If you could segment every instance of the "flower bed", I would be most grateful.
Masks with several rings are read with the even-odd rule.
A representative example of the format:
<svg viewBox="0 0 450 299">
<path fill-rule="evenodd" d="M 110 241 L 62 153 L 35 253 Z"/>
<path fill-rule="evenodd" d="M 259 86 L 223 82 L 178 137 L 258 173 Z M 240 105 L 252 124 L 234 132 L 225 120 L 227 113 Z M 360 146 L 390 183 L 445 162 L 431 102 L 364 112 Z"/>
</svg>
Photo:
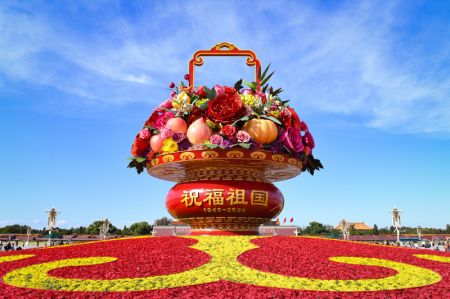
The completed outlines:
<svg viewBox="0 0 450 299">
<path fill-rule="evenodd" d="M 203 297 L 262 298 L 285 297 L 318 298 L 444 298 L 450 294 L 450 254 L 424 250 L 417 250 L 315 238 L 277 237 L 261 238 L 245 236 L 194 236 L 188 237 L 155 237 L 122 239 L 0 254 L 0 297 L 20 297 L 85 298 L 94 297 L 117 298 L 161 298 L 172 297 L 195 298 Z"/>
</svg>

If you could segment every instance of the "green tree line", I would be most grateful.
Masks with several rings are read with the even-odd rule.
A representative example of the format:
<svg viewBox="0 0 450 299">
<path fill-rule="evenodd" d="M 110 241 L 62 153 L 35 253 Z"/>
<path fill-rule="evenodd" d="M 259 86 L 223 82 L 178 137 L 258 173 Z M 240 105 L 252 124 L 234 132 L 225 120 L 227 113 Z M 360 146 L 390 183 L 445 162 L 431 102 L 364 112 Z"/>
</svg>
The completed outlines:
<svg viewBox="0 0 450 299">
<path fill-rule="evenodd" d="M 129 227 L 125 226 L 122 228 L 118 228 L 111 223 L 108 233 L 112 235 L 147 235 L 152 233 L 154 226 L 145 221 L 142 221 L 131 224 Z M 56 234 L 61 235 L 80 235 L 84 234 L 99 235 L 103 220 L 96 220 L 89 225 L 85 226 L 66 228 L 56 228 L 55 230 Z M 26 234 L 28 226 L 24 225 L 15 224 L 2 227 L 0 227 L 0 234 Z M 154 222 L 154 225 L 169 225 L 172 220 L 165 217 L 158 219 Z M 48 231 L 45 227 L 41 229 L 32 229 L 31 232 L 33 234 L 38 234 L 43 236 L 48 234 Z"/>
</svg>

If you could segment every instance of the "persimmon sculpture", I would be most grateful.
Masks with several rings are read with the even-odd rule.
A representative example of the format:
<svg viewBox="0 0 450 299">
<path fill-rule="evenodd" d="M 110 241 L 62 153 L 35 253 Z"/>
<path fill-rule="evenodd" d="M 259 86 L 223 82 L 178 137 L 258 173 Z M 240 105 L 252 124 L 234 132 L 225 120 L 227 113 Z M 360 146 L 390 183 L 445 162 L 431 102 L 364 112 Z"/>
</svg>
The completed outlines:
<svg viewBox="0 0 450 299">
<path fill-rule="evenodd" d="M 314 140 L 305 122 L 301 121 L 294 109 L 285 101 L 280 98 L 281 89 L 274 90 L 267 82 L 274 73 L 268 74 L 268 66 L 262 73 L 260 63 L 253 51 L 241 50 L 229 43 L 221 43 L 208 50 L 201 50 L 196 52 L 189 64 L 189 74 L 185 75 L 186 83 L 176 87 L 174 83 L 169 84 L 172 91 L 170 98 L 161 104 L 152 114 L 136 137 L 132 149 L 132 157 L 129 167 L 136 168 L 139 174 L 146 168 L 149 174 L 157 178 L 172 181 L 177 183 L 169 192 L 166 199 L 166 205 L 169 212 L 173 217 L 199 230 L 208 229 L 231 231 L 236 233 L 255 232 L 260 225 L 269 222 L 283 210 L 284 200 L 282 193 L 273 183 L 295 177 L 303 171 L 307 171 L 311 173 L 322 168 L 322 164 L 312 154 Z M 255 67 L 255 82 L 247 82 L 240 80 L 233 87 L 216 85 L 212 88 L 194 85 L 194 66 L 202 66 L 204 56 L 247 56 L 247 65 Z"/>
</svg>

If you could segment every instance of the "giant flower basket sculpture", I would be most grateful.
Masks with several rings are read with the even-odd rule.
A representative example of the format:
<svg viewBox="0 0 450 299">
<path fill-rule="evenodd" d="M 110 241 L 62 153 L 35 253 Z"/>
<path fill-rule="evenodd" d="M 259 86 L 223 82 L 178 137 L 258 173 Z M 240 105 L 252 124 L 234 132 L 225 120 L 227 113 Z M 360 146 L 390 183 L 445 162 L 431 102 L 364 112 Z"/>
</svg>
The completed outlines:
<svg viewBox="0 0 450 299">
<path fill-rule="evenodd" d="M 241 50 L 229 43 L 221 43 L 208 50 L 201 50 L 196 52 L 189 64 L 189 74 L 185 75 L 186 85 L 182 82 L 180 86 L 170 83 L 172 91 L 169 99 L 155 109 L 136 137 L 132 147 L 132 157 L 129 167 L 134 168 L 140 173 L 146 168 L 149 174 L 157 178 L 177 182 L 167 195 L 166 204 L 169 213 L 175 218 L 189 225 L 194 229 L 209 229 L 230 231 L 240 233 L 256 231 L 259 225 L 266 223 L 278 215 L 283 208 L 284 200 L 282 193 L 273 183 L 295 177 L 303 171 L 311 173 L 322 168 L 322 163 L 313 157 L 314 140 L 305 122 L 301 121 L 296 112 L 279 95 L 283 90 L 270 87 L 268 82 L 274 72 L 268 74 L 269 66 L 261 73 L 261 65 L 254 52 L 247 50 Z M 255 82 L 246 82 L 241 79 L 233 87 L 217 85 L 211 88 L 194 85 L 194 67 L 203 65 L 203 56 L 247 56 L 247 65 L 255 67 Z"/>
</svg>

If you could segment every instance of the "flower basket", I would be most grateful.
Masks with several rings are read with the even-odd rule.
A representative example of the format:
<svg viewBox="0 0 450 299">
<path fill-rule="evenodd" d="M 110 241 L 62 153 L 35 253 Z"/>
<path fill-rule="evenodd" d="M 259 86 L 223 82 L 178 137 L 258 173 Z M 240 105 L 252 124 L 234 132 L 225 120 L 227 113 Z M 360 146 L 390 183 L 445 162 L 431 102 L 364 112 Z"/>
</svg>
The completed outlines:
<svg viewBox="0 0 450 299">
<path fill-rule="evenodd" d="M 229 43 L 221 43 L 208 50 L 197 51 L 189 64 L 189 73 L 185 77 L 187 84 L 183 82 L 177 88 L 174 83 L 169 84 L 172 91 L 170 98 L 157 107 L 136 137 L 132 147 L 132 156 L 129 168 L 136 168 L 139 174 L 146 168 L 149 174 L 158 178 L 178 183 L 168 193 L 166 203 L 169 213 L 175 218 L 189 225 L 194 229 L 209 229 L 239 232 L 256 232 L 259 225 L 269 222 L 283 210 L 284 200 L 281 191 L 272 184 L 274 182 L 293 178 L 305 170 L 311 173 L 322 168 L 322 163 L 313 157 L 314 140 L 305 122 L 301 121 L 294 109 L 289 106 L 287 101 L 281 99 L 280 94 L 283 90 L 270 87 L 268 82 L 273 73 L 268 74 L 269 66 L 262 73 L 259 61 L 253 51 L 241 50 Z M 234 87 L 216 85 L 212 88 L 194 85 L 194 67 L 204 64 L 202 56 L 247 56 L 247 65 L 255 67 L 255 82 L 237 81 Z"/>
</svg>

